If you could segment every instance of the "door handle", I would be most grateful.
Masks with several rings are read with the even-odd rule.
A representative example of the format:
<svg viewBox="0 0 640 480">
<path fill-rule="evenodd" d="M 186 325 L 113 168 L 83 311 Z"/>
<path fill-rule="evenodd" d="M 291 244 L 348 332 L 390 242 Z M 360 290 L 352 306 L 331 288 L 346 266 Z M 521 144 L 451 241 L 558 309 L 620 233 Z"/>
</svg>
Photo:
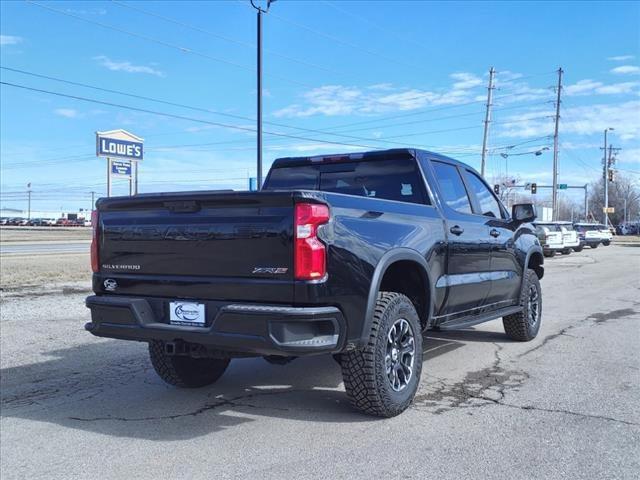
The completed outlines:
<svg viewBox="0 0 640 480">
<path fill-rule="evenodd" d="M 499 236 L 501 232 L 496 229 L 493 229 L 489 232 L 491 236 L 495 238 Z"/>
<path fill-rule="evenodd" d="M 464 229 L 457 225 L 454 226 L 450 228 L 450 230 L 451 233 L 458 236 L 462 234 L 464 231 Z"/>
</svg>

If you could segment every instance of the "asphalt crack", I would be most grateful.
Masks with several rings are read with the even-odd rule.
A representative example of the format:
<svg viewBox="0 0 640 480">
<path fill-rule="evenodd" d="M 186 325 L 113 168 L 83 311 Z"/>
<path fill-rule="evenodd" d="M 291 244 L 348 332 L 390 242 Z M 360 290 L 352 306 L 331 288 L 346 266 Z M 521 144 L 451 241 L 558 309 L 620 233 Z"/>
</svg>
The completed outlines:
<svg viewBox="0 0 640 480">
<path fill-rule="evenodd" d="M 538 345 L 517 356 L 521 358 L 533 352 L 542 348 L 552 341 L 559 337 L 564 336 L 575 338 L 580 338 L 569 334 L 567 332 L 582 325 L 586 321 L 592 321 L 596 324 L 601 324 L 613 320 L 618 320 L 635 314 L 638 312 L 631 308 L 626 308 L 622 309 L 618 309 L 607 312 L 601 312 L 592 314 L 585 318 L 560 330 L 559 332 L 548 336 Z"/>
<path fill-rule="evenodd" d="M 294 390 L 288 389 L 280 391 L 252 392 L 230 398 L 218 397 L 219 401 L 212 403 L 208 403 L 201 407 L 187 412 L 165 415 L 138 417 L 105 416 L 101 417 L 67 417 L 71 420 L 86 422 L 113 421 L 126 422 L 142 422 L 164 420 L 173 420 L 188 417 L 195 417 L 214 410 L 226 407 L 233 408 L 245 408 L 265 410 L 286 411 L 306 411 L 313 412 L 313 409 L 306 409 L 286 407 L 279 407 L 268 405 L 258 405 L 246 401 L 254 398 L 292 393 L 308 393 L 308 390 Z"/>
<path fill-rule="evenodd" d="M 592 419 L 596 419 L 614 422 L 634 426 L 640 426 L 640 423 L 633 422 L 606 416 L 576 412 L 570 410 L 539 407 L 531 405 L 518 405 L 504 402 L 500 400 L 497 400 L 486 397 L 476 397 L 497 405 L 512 408 L 529 411 L 536 411 L 550 413 L 557 413 Z"/>
</svg>

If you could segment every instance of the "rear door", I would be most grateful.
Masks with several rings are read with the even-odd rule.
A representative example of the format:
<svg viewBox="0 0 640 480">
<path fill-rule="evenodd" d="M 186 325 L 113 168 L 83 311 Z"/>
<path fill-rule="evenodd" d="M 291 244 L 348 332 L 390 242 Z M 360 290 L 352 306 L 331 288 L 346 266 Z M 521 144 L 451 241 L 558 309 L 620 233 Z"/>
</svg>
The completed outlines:
<svg viewBox="0 0 640 480">
<path fill-rule="evenodd" d="M 516 249 L 515 234 L 516 226 L 510 219 L 506 211 L 493 192 L 477 173 L 470 169 L 464 168 L 464 177 L 472 200 L 474 212 L 483 217 L 489 230 L 491 246 L 491 255 L 490 268 L 491 272 L 489 293 L 485 303 L 496 308 L 509 305 L 519 297 L 521 281 L 522 268 L 516 255 Z"/>
<path fill-rule="evenodd" d="M 446 289 L 445 301 L 439 315 L 449 315 L 462 313 L 482 305 L 489 292 L 490 259 L 492 244 L 485 218 L 474 214 L 471 201 L 462 177 L 462 171 L 454 164 L 438 160 L 430 160 L 436 180 L 438 199 L 445 217 L 448 246 L 447 253 L 447 272 L 436 281 L 436 289 Z"/>
</svg>

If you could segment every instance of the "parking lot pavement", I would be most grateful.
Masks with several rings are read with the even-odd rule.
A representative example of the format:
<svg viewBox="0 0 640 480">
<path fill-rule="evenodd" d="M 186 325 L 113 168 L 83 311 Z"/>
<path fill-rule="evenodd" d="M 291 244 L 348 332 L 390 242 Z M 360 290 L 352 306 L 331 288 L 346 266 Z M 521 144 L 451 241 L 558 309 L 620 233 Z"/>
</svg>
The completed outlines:
<svg viewBox="0 0 640 480">
<path fill-rule="evenodd" d="M 220 382 L 204 389 L 180 390 L 164 385 L 151 369 L 144 344 L 98 339 L 82 331 L 89 315 L 79 294 L 3 298 L 2 308 L 1 365 L 0 475 L 3 480 L 23 478 L 379 478 L 386 474 L 398 478 L 638 478 L 640 454 L 640 246 L 614 246 L 548 259 L 543 284 L 543 324 L 538 338 L 526 344 L 507 340 L 499 320 L 459 332 L 429 332 L 426 339 L 422 383 L 413 406 L 395 419 L 375 419 L 352 411 L 344 394 L 339 368 L 330 357 L 301 358 L 285 366 L 274 366 L 260 359 L 235 360 Z"/>
</svg>

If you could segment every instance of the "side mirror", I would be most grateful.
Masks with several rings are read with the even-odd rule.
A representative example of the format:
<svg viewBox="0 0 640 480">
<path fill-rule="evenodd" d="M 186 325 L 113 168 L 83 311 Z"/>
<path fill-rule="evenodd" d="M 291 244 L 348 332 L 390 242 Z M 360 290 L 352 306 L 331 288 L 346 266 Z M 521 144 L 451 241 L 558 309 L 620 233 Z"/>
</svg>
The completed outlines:
<svg viewBox="0 0 640 480">
<path fill-rule="evenodd" d="M 531 222 L 536 219 L 537 214 L 535 205 L 530 203 L 525 203 L 521 204 L 516 204 L 512 206 L 512 220 L 523 223 L 527 222 Z"/>
</svg>

